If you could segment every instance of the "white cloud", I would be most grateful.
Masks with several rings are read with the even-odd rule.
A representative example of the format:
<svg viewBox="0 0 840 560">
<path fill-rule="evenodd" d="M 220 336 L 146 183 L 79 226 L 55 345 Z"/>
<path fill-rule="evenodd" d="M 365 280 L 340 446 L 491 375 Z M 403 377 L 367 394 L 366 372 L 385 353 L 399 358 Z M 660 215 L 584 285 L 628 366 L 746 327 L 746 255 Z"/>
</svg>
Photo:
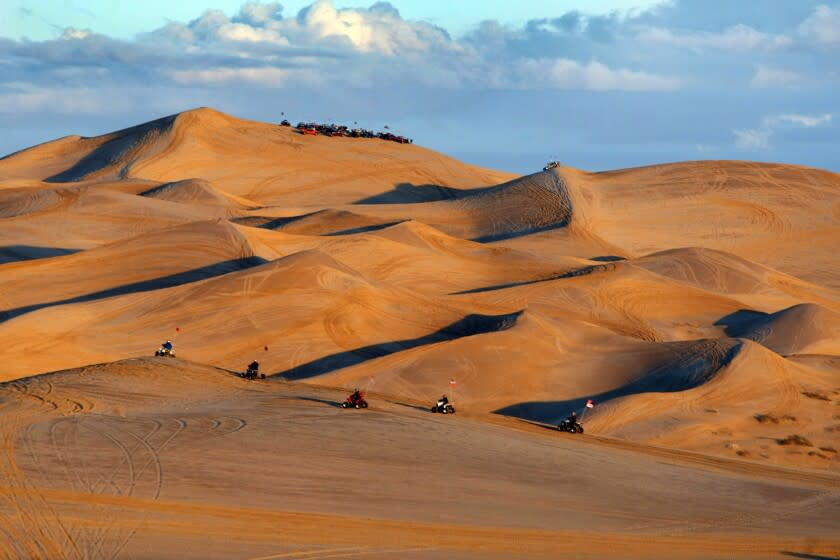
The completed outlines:
<svg viewBox="0 0 840 560">
<path fill-rule="evenodd" d="M 91 31 L 87 29 L 79 29 L 71 27 L 68 27 L 63 30 L 63 32 L 60 39 L 67 40 L 80 40 L 85 39 L 91 36 Z"/>
<path fill-rule="evenodd" d="M 761 65 L 757 69 L 750 83 L 753 88 L 787 87 L 800 83 L 801 77 L 798 73 L 784 69 Z"/>
<path fill-rule="evenodd" d="M 245 24 L 237 23 L 230 23 L 220 26 L 216 31 L 216 36 L 223 41 L 259 43 L 266 43 L 274 45 L 289 46 L 290 42 L 284 37 L 274 30 L 254 27 Z"/>
<path fill-rule="evenodd" d="M 220 68 L 196 70 L 173 71 L 169 74 L 176 82 L 184 84 L 193 84 L 197 83 L 216 84 L 234 81 L 241 81 L 254 82 L 269 85 L 278 85 L 286 81 L 292 75 L 289 70 L 267 67 L 258 68 Z"/>
<path fill-rule="evenodd" d="M 243 5 L 238 16 L 233 20 L 253 25 L 263 25 L 273 20 L 282 18 L 282 5 L 278 3 L 269 3 L 265 4 L 250 2 Z"/>
<path fill-rule="evenodd" d="M 831 46 L 840 44 L 840 9 L 834 9 L 825 5 L 820 5 L 815 10 L 799 27 L 799 32 L 808 39 L 811 39 L 820 44 Z"/>
<path fill-rule="evenodd" d="M 288 81 L 285 72 L 265 69 L 277 65 L 277 60 L 305 67 L 329 80 L 340 80 L 350 75 L 369 84 L 391 83 L 410 83 L 427 87 L 447 88 L 476 86 L 524 89 L 555 89 L 609 91 L 671 91 L 682 86 L 678 79 L 636 69 L 611 67 L 599 61 L 581 62 L 570 57 L 521 56 L 506 48 L 506 42 L 522 31 L 483 24 L 482 29 L 495 29 L 496 43 L 488 43 L 481 34 L 455 41 L 442 29 L 426 23 L 403 19 L 390 4 L 380 2 L 367 9 L 337 9 L 331 0 L 318 0 L 291 18 L 283 18 L 280 5 L 247 4 L 233 19 L 218 11 L 211 10 L 185 25 L 173 23 L 147 36 L 157 42 L 174 43 L 180 51 L 196 55 L 231 54 L 231 45 L 235 44 L 237 60 L 175 69 L 168 74 L 179 83 L 222 83 L 238 79 L 265 84 Z M 275 47 L 284 47 L 281 55 Z M 344 57 L 353 56 L 351 64 Z"/>
<path fill-rule="evenodd" d="M 735 144 L 737 148 L 748 150 L 759 150 L 768 149 L 770 145 L 770 140 L 774 132 L 769 129 L 737 129 L 732 131 L 735 136 Z"/>
<path fill-rule="evenodd" d="M 797 114 L 784 114 L 778 115 L 765 119 L 766 126 L 774 126 L 780 123 L 786 123 L 800 126 L 808 128 L 812 128 L 824 124 L 830 123 L 832 119 L 832 114 L 828 113 L 814 116 Z"/>
<path fill-rule="evenodd" d="M 401 19 L 398 11 L 383 3 L 375 4 L 371 9 L 336 9 L 330 0 L 317 0 L 294 19 L 285 19 L 279 24 L 282 29 L 297 33 L 303 42 L 309 42 L 327 39 L 338 39 L 346 41 L 358 52 L 383 54 L 392 56 L 402 52 L 416 51 L 421 52 L 437 48 L 449 50 L 461 50 L 460 46 L 451 40 L 445 31 L 429 24 Z"/>
<path fill-rule="evenodd" d="M 614 70 L 599 62 L 584 64 L 568 59 L 526 59 L 520 62 L 520 87 L 531 88 L 535 86 L 541 86 L 560 89 L 576 89 L 600 91 L 663 91 L 679 89 L 680 83 L 677 79 L 624 69 Z"/>
<path fill-rule="evenodd" d="M 761 150 L 769 148 L 776 129 L 782 124 L 811 128 L 830 123 L 832 119 L 832 114 L 827 113 L 819 115 L 783 114 L 765 117 L 762 122 L 762 129 L 740 129 L 732 131 L 735 136 L 735 144 L 737 148 L 748 150 Z"/>
<path fill-rule="evenodd" d="M 638 36 L 641 41 L 647 43 L 662 44 L 699 50 L 709 48 L 730 51 L 771 51 L 781 49 L 789 46 L 793 43 L 792 39 L 782 35 L 771 35 L 758 31 L 747 25 L 740 24 L 731 27 L 719 33 L 693 33 L 677 34 L 666 28 L 651 27 L 643 29 Z"/>
<path fill-rule="evenodd" d="M 451 40 L 445 31 L 426 23 L 402 19 L 397 11 L 382 2 L 368 9 L 336 9 L 331 0 L 317 0 L 294 17 L 284 19 L 280 4 L 246 4 L 235 18 L 229 18 L 221 11 L 211 10 L 187 24 L 173 23 L 151 34 L 153 38 L 161 38 L 181 43 L 212 45 L 215 41 L 259 43 L 276 46 L 349 46 L 353 51 L 393 56 L 408 52 L 424 52 L 437 48 L 457 51 L 463 49 L 458 43 Z"/>
</svg>

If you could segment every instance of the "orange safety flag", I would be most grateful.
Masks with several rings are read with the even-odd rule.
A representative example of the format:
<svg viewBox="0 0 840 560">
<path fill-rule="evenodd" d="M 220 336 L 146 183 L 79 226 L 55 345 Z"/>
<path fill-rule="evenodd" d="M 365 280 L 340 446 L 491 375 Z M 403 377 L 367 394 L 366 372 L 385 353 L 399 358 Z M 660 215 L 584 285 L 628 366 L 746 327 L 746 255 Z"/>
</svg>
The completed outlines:
<svg viewBox="0 0 840 560">
<path fill-rule="evenodd" d="M 592 408 L 595 406 L 590 398 L 586 403 L 586 408 Z"/>
</svg>

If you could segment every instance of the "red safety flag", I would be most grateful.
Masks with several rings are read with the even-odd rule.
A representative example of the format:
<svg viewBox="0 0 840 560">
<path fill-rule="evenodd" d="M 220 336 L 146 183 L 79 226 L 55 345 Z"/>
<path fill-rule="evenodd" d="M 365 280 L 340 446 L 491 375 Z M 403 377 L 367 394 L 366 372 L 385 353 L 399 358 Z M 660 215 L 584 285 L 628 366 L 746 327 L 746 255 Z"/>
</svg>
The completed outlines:
<svg viewBox="0 0 840 560">
<path fill-rule="evenodd" d="M 594 405 L 591 399 L 586 401 L 586 408 L 593 408 L 594 406 Z"/>
<path fill-rule="evenodd" d="M 454 388 L 456 386 L 456 382 L 453 378 L 453 380 L 450 380 L 449 385 Z"/>
<path fill-rule="evenodd" d="M 179 332 L 180 330 L 180 328 L 178 327 L 176 327 L 176 332 Z"/>
<path fill-rule="evenodd" d="M 264 346 L 264 350 L 267 351 L 269 350 L 269 347 L 268 346 Z"/>
</svg>

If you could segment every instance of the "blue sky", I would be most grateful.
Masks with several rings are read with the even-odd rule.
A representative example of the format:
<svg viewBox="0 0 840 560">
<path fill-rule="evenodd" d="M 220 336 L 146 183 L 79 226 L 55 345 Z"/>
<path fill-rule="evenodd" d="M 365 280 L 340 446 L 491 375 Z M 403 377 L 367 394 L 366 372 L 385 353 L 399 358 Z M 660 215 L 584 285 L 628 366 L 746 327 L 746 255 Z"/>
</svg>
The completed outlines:
<svg viewBox="0 0 840 560">
<path fill-rule="evenodd" d="M 415 138 L 415 142 L 474 163 L 521 172 L 531 171 L 551 158 L 592 171 L 691 159 L 744 159 L 786 162 L 840 170 L 840 0 L 758 0 L 580 1 L 458 2 L 439 0 L 363 3 L 324 0 L 273 2 L 147 0 L 139 10 L 136 4 L 77 0 L 10 1 L 0 4 L 0 155 L 67 134 L 96 135 L 197 106 L 210 106 L 241 117 L 277 121 L 283 111 L 292 119 L 355 122 L 377 128 L 386 124 Z"/>
</svg>

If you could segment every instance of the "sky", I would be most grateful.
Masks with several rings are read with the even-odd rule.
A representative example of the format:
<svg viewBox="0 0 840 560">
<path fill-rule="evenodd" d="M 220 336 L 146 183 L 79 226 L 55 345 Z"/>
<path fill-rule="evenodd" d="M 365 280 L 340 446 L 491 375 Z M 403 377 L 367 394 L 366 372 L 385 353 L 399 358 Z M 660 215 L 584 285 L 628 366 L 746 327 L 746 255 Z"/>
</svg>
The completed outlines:
<svg viewBox="0 0 840 560">
<path fill-rule="evenodd" d="M 379 129 L 386 125 L 423 145 L 471 163 L 522 173 L 534 171 L 550 160 L 594 171 L 685 160 L 734 159 L 784 162 L 840 170 L 840 0 L 648 0 L 390 1 L 298 0 L 279 3 L 226 0 L 146 0 L 142 5 L 99 0 L 8 0 L 0 4 L 0 156 L 68 134 L 98 135 L 198 106 L 209 106 L 239 117 L 275 122 L 283 118 L 351 123 Z"/>
</svg>

